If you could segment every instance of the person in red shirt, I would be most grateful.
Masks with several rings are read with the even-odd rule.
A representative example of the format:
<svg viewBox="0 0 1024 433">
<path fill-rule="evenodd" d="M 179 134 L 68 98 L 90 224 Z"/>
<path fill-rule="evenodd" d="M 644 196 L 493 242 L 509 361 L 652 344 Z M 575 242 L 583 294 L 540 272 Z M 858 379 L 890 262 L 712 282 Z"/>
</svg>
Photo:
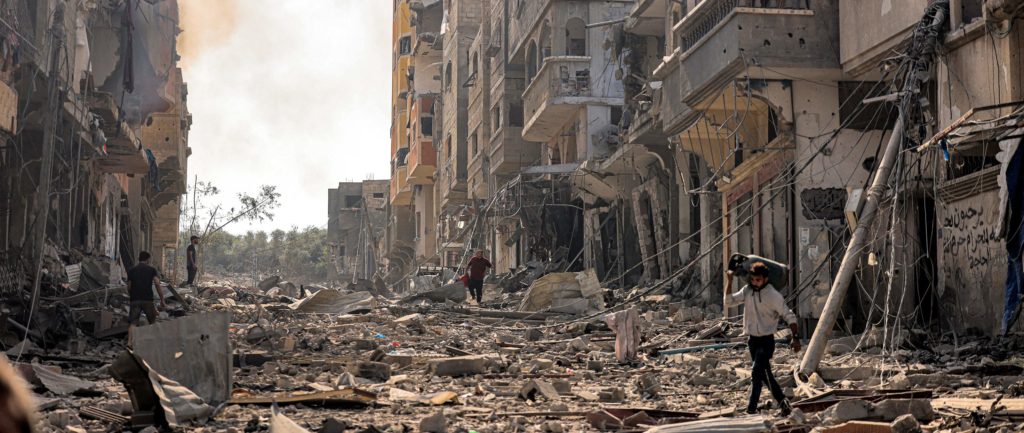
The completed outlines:
<svg viewBox="0 0 1024 433">
<path fill-rule="evenodd" d="M 471 296 L 475 298 L 479 305 L 482 301 L 482 297 L 483 281 L 487 273 L 488 268 L 492 268 L 492 264 L 484 257 L 484 251 L 481 250 L 476 252 L 475 256 L 471 258 L 466 267 L 466 273 L 468 276 L 468 286 Z"/>
</svg>

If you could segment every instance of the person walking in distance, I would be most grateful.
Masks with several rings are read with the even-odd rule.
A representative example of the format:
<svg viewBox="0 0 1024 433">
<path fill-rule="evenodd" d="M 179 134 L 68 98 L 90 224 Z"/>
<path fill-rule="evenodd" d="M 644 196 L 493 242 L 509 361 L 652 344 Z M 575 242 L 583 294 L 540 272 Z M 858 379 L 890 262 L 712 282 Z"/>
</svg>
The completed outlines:
<svg viewBox="0 0 1024 433">
<path fill-rule="evenodd" d="M 751 265 L 748 277 L 748 284 L 739 291 L 731 294 L 728 298 L 731 305 L 742 303 L 744 307 L 743 316 L 743 333 L 748 336 L 748 346 L 753 365 L 751 376 L 752 383 L 746 413 L 756 414 L 763 385 L 768 385 L 771 393 L 781 408 L 780 416 L 788 416 L 791 410 L 781 387 L 772 372 L 770 363 L 775 349 L 774 334 L 777 330 L 779 319 L 784 319 L 792 332 L 791 347 L 794 351 L 800 351 L 800 343 L 797 337 L 798 328 L 795 314 L 786 305 L 784 297 L 768 282 L 769 268 L 764 262 L 756 262 Z M 729 271 L 730 279 L 733 271 Z"/>
<path fill-rule="evenodd" d="M 151 325 L 157 322 L 157 311 L 154 305 L 153 292 L 154 286 L 159 297 L 161 310 L 166 309 L 164 295 L 159 278 L 159 273 L 155 268 L 149 265 L 150 253 L 143 251 L 138 256 L 139 263 L 127 272 L 128 282 L 128 289 L 130 301 L 129 326 L 137 326 L 143 312 Z"/>
<path fill-rule="evenodd" d="M 199 237 L 194 235 L 190 237 L 190 243 L 186 250 L 187 260 L 187 271 L 188 275 L 187 280 L 187 285 L 191 286 L 195 283 L 195 279 L 198 271 L 197 250 L 196 248 L 199 243 Z"/>
<path fill-rule="evenodd" d="M 471 297 L 474 297 L 478 305 L 482 302 L 483 281 L 487 273 L 488 268 L 492 268 L 492 264 L 484 256 L 484 251 L 480 250 L 476 252 L 475 256 L 471 258 L 466 267 L 466 272 L 468 276 L 468 287 Z"/>
</svg>

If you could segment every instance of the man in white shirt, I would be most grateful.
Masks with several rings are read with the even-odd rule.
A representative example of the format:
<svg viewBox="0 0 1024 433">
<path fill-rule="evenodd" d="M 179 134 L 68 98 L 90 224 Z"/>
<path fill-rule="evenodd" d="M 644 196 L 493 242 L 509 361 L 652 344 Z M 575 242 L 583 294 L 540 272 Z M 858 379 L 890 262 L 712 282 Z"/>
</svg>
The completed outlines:
<svg viewBox="0 0 1024 433">
<path fill-rule="evenodd" d="M 800 351 L 800 343 L 796 337 L 798 329 L 795 314 L 788 308 L 782 295 L 768 282 L 769 270 L 764 262 L 756 262 L 751 265 L 749 273 L 749 284 L 730 296 L 730 304 L 744 304 L 743 331 L 748 337 L 748 346 L 753 363 L 752 370 L 752 384 L 747 411 L 748 415 L 756 413 L 762 387 L 766 383 L 774 398 L 778 401 L 782 416 L 787 416 L 791 410 L 783 392 L 772 372 L 770 363 L 775 349 L 774 333 L 777 329 L 779 319 L 783 319 L 788 323 L 793 335 L 790 345 L 794 351 Z"/>
</svg>

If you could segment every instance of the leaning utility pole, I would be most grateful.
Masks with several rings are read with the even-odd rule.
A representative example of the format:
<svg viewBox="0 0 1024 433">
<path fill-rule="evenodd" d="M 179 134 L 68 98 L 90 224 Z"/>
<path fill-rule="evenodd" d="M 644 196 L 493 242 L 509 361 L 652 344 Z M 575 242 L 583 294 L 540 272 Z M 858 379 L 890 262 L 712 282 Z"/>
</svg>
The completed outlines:
<svg viewBox="0 0 1024 433">
<path fill-rule="evenodd" d="M 879 205 L 887 189 L 890 176 L 902 149 L 904 131 L 912 101 L 920 97 L 921 84 L 925 79 L 935 55 L 935 50 L 941 40 L 942 30 L 948 10 L 948 2 L 940 1 L 929 6 L 924 17 L 915 29 L 910 46 L 905 54 L 909 59 L 904 61 L 908 67 L 903 76 L 897 76 L 896 79 L 905 78 L 899 92 L 895 94 L 899 105 L 899 115 L 888 142 L 882 159 L 869 188 L 859 221 L 847 248 L 818 323 L 802 360 L 799 373 L 806 376 L 815 371 L 823 356 L 828 337 L 839 315 L 849 287 L 868 240 L 869 232 L 876 216 Z"/>
<path fill-rule="evenodd" d="M 63 106 L 60 88 L 60 58 L 65 36 L 64 29 L 64 4 L 57 3 L 53 16 L 53 21 L 51 25 L 50 56 L 48 67 L 47 99 L 44 106 L 43 135 L 41 150 L 41 165 L 38 185 L 36 190 L 34 231 L 32 236 L 34 260 L 34 275 L 29 317 L 33 315 L 37 307 L 41 289 L 41 281 L 49 212 L 51 175 L 54 155 L 54 147 L 58 115 Z M 31 322 L 25 325 L 31 328 Z"/>
</svg>

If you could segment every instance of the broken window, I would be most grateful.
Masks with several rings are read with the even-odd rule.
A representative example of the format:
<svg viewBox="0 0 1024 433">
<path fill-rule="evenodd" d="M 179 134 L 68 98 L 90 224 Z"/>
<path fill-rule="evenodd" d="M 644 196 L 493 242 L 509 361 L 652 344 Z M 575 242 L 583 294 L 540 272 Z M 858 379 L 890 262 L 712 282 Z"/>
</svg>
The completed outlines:
<svg viewBox="0 0 1024 433">
<path fill-rule="evenodd" d="M 402 55 L 407 55 L 411 53 L 411 40 L 410 36 L 405 36 L 399 39 L 399 53 Z"/>
<path fill-rule="evenodd" d="M 621 106 L 612 106 L 610 116 L 610 124 L 616 126 L 620 125 L 622 119 L 623 111 Z"/>
<path fill-rule="evenodd" d="M 444 87 L 446 91 L 451 88 L 452 78 L 452 64 L 449 60 L 445 66 L 444 75 Z"/>
<path fill-rule="evenodd" d="M 523 108 L 522 104 L 514 103 L 510 105 L 509 116 L 509 125 L 513 127 L 524 127 L 524 115 Z"/>
<path fill-rule="evenodd" d="M 587 43 L 586 36 L 586 25 L 582 19 L 578 18 L 571 18 L 566 25 L 566 41 L 567 55 L 574 56 L 586 56 L 587 52 L 586 47 Z"/>
<path fill-rule="evenodd" d="M 478 153 L 478 147 L 479 141 L 478 134 L 479 133 L 475 132 L 471 135 L 471 147 L 472 151 L 471 155 L 475 157 Z"/>
<path fill-rule="evenodd" d="M 362 197 L 357 195 L 355 196 L 345 196 L 345 208 L 354 208 L 359 207 L 362 199 Z"/>
<path fill-rule="evenodd" d="M 526 57 L 527 55 L 527 83 L 530 83 L 536 75 L 538 71 L 537 46 L 535 42 L 531 41 L 528 47 Z"/>
<path fill-rule="evenodd" d="M 433 132 L 433 118 L 429 116 L 421 116 L 420 120 L 420 124 L 421 134 L 426 137 L 427 136 L 432 136 Z"/>
<path fill-rule="evenodd" d="M 491 131 L 492 135 L 501 129 L 502 124 L 501 111 L 501 103 L 492 108 L 491 112 L 492 120 L 491 127 Z"/>
<path fill-rule="evenodd" d="M 956 24 L 963 25 L 970 24 L 973 20 L 978 19 L 983 17 L 983 0 L 962 0 L 960 3 L 962 23 L 953 23 Z"/>
<path fill-rule="evenodd" d="M 888 130 L 893 128 L 897 116 L 895 106 L 889 102 L 877 103 L 866 106 L 860 102 L 866 99 L 881 96 L 888 92 L 888 86 L 880 85 L 876 82 L 864 81 L 839 81 L 838 88 L 840 105 L 839 112 L 840 124 L 846 128 L 858 130 Z"/>
<path fill-rule="evenodd" d="M 380 199 L 384 198 L 384 193 L 382 192 L 374 192 L 376 193 L 372 193 L 372 197 L 376 199 Z"/>
</svg>

